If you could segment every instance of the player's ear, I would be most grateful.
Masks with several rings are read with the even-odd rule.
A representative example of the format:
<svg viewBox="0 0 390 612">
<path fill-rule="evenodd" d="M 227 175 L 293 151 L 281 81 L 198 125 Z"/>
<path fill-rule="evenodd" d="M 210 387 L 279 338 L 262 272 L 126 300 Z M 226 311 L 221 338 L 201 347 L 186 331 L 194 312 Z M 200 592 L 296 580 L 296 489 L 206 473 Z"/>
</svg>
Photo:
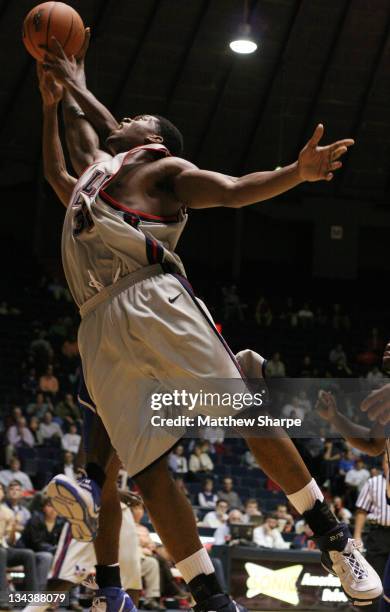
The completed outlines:
<svg viewBox="0 0 390 612">
<path fill-rule="evenodd" d="M 145 139 L 148 144 L 153 143 L 159 143 L 159 144 L 163 143 L 163 138 L 161 135 L 157 134 L 152 134 L 154 135 L 147 136 L 146 139 Z"/>
</svg>

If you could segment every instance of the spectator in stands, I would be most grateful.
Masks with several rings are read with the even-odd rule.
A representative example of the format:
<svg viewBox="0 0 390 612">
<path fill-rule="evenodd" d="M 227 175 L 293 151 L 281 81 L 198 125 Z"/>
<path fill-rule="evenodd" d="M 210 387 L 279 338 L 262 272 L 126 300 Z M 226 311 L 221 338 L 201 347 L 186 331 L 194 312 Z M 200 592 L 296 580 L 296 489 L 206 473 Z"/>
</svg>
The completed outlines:
<svg viewBox="0 0 390 612">
<path fill-rule="evenodd" d="M 313 539 L 313 533 L 306 521 L 303 520 L 299 522 L 302 523 L 299 532 L 295 535 L 292 543 L 291 548 L 295 549 L 308 550 L 314 550 L 318 547 Z"/>
<path fill-rule="evenodd" d="M 66 393 L 64 400 L 58 403 L 55 408 L 54 411 L 55 416 L 61 418 L 65 425 L 69 426 L 78 422 L 81 422 L 81 417 L 79 409 L 71 393 Z"/>
<path fill-rule="evenodd" d="M 74 465 L 74 457 L 73 453 L 69 451 L 65 451 L 64 453 L 63 466 L 62 470 L 65 475 L 74 480 L 76 479 L 76 475 Z M 127 473 L 126 475 L 126 481 L 127 479 Z"/>
<path fill-rule="evenodd" d="M 339 467 L 339 474 L 343 475 L 347 474 L 348 471 L 355 467 L 355 458 L 354 454 L 352 450 L 347 450 L 342 453 L 342 457 L 340 459 L 338 467 Z"/>
<path fill-rule="evenodd" d="M 297 314 L 299 323 L 301 327 L 305 328 L 309 328 L 313 327 L 314 319 L 314 314 L 308 303 L 306 302 L 303 306 L 298 312 Z"/>
<path fill-rule="evenodd" d="M 264 548 L 279 549 L 287 549 L 290 547 L 290 543 L 286 542 L 283 538 L 278 528 L 278 520 L 276 514 L 269 514 L 265 519 L 264 523 L 258 527 L 254 529 L 253 536 L 253 541 L 259 546 Z"/>
<path fill-rule="evenodd" d="M 67 451 L 71 451 L 75 456 L 78 452 L 81 440 L 81 436 L 77 432 L 77 428 L 76 424 L 71 424 L 69 428 L 69 432 L 63 435 L 62 440 L 62 448 Z"/>
<path fill-rule="evenodd" d="M 347 359 L 347 357 L 342 345 L 343 344 L 338 344 L 330 351 L 329 356 L 329 360 L 332 365 L 336 365 L 340 358 L 343 358 L 345 362 Z"/>
<path fill-rule="evenodd" d="M 247 465 L 249 469 L 254 469 L 259 467 L 257 462 L 254 456 L 250 450 L 248 450 L 245 452 L 244 459 L 245 465 Z"/>
<path fill-rule="evenodd" d="M 222 289 L 224 310 L 224 320 L 227 321 L 231 319 L 236 320 L 244 321 L 244 309 L 246 305 L 242 303 L 240 298 L 237 292 L 237 288 L 235 284 L 233 284 L 229 287 L 223 287 Z"/>
<path fill-rule="evenodd" d="M 349 331 L 351 326 L 350 319 L 348 315 L 343 313 L 342 309 L 340 304 L 334 304 L 333 307 L 332 325 L 335 330 L 340 330 Z"/>
<path fill-rule="evenodd" d="M 281 360 L 280 352 L 275 352 L 270 360 L 267 362 L 266 371 L 267 376 L 271 378 L 280 378 L 286 376 L 286 369 L 284 364 Z"/>
<path fill-rule="evenodd" d="M 216 528 L 222 525 L 226 522 L 228 517 L 227 512 L 229 507 L 227 501 L 219 499 L 217 501 L 215 510 L 207 513 L 204 517 L 201 523 L 202 526 Z"/>
<path fill-rule="evenodd" d="M 377 365 L 374 365 L 368 372 L 366 377 L 368 381 L 372 387 L 376 387 L 380 385 L 384 378 L 384 374 L 382 373 Z"/>
<path fill-rule="evenodd" d="M 243 523 L 247 524 L 250 523 L 258 524 L 261 521 L 262 513 L 259 507 L 258 502 L 255 498 L 249 498 L 245 503 L 243 518 Z"/>
<path fill-rule="evenodd" d="M 24 447 L 32 448 L 34 446 L 35 442 L 34 438 L 31 432 L 26 425 L 26 421 L 25 417 L 19 417 L 16 425 L 12 425 L 8 430 L 6 435 L 8 444 L 6 451 L 7 464 L 9 464 L 12 457 L 17 449 Z"/>
<path fill-rule="evenodd" d="M 0 482 L 7 488 L 12 482 L 17 481 L 24 490 L 33 490 L 34 488 L 30 479 L 28 475 L 21 470 L 21 465 L 20 460 L 16 457 L 12 457 L 11 461 L 10 459 L 9 469 L 3 470 L 0 471 Z"/>
<path fill-rule="evenodd" d="M 344 507 L 344 504 L 342 498 L 338 496 L 333 498 L 333 503 L 331 504 L 331 508 L 338 519 L 338 520 L 347 524 L 351 523 L 352 513 L 348 509 Z"/>
<path fill-rule="evenodd" d="M 331 482 L 334 476 L 337 471 L 338 465 L 342 455 L 342 451 L 337 443 L 338 442 L 331 439 L 325 440 L 324 447 L 325 450 L 323 458 L 323 464 L 324 474 L 325 478 Z"/>
<path fill-rule="evenodd" d="M 233 509 L 228 513 L 228 517 L 226 522 L 218 527 L 217 528 L 214 534 L 214 545 L 223 545 L 232 542 L 231 525 L 244 524 L 243 517 L 242 513 L 238 509 Z"/>
<path fill-rule="evenodd" d="M 38 380 L 36 374 L 36 368 L 31 368 L 28 373 L 24 378 L 22 384 L 22 388 L 29 398 L 35 395 L 37 391 L 38 387 Z"/>
<path fill-rule="evenodd" d="M 39 386 L 40 390 L 44 393 L 49 394 L 53 397 L 55 397 L 59 390 L 59 382 L 57 378 L 53 373 L 53 366 L 49 365 L 46 370 L 45 374 L 40 377 L 39 382 Z"/>
<path fill-rule="evenodd" d="M 186 474 L 188 471 L 188 464 L 187 459 L 184 455 L 184 447 L 182 444 L 178 444 L 174 450 L 170 453 L 168 461 L 169 467 L 172 471 L 174 473 Z"/>
<path fill-rule="evenodd" d="M 42 438 L 40 434 L 39 429 L 40 424 L 39 420 L 36 416 L 32 416 L 30 419 L 29 424 L 29 429 L 34 439 L 34 444 L 35 446 L 43 444 L 42 443 Z"/>
<path fill-rule="evenodd" d="M 211 478 L 206 478 L 204 482 L 202 491 L 198 493 L 198 505 L 203 508 L 215 509 L 218 497 L 213 490 L 214 486 L 214 480 Z"/>
<path fill-rule="evenodd" d="M 30 345 L 30 352 L 35 365 L 38 371 L 42 371 L 46 369 L 48 365 L 52 360 L 54 356 L 54 352 L 52 347 L 50 343 L 46 338 L 46 332 L 42 330 L 37 330 L 37 338 L 32 341 Z"/>
<path fill-rule="evenodd" d="M 48 575 L 64 522 L 64 520 L 58 516 L 49 499 L 45 498 L 41 501 L 41 510 L 35 512 L 27 523 L 20 537 L 20 544 L 25 548 L 30 549 L 35 553 L 35 557 L 39 589 L 41 591 L 45 590 Z"/>
<path fill-rule="evenodd" d="M 189 471 L 196 474 L 203 472 L 210 472 L 214 469 L 214 465 L 208 453 L 204 452 L 204 448 L 200 444 L 196 444 L 190 457 L 189 462 Z"/>
<path fill-rule="evenodd" d="M 309 355 L 305 355 L 304 359 L 303 359 L 301 367 L 298 373 L 299 377 L 306 378 L 311 378 L 313 375 L 313 370 L 314 370 L 311 357 Z"/>
<path fill-rule="evenodd" d="M 44 393 L 40 392 L 36 394 L 35 402 L 28 404 L 27 409 L 27 414 L 32 416 L 36 416 L 38 419 L 42 419 L 47 411 L 52 409 L 52 405 L 50 399 L 45 401 Z"/>
<path fill-rule="evenodd" d="M 300 389 L 297 395 L 299 404 L 299 405 L 304 411 L 305 413 L 305 417 L 312 409 L 312 403 L 308 397 L 307 393 L 305 389 Z"/>
<path fill-rule="evenodd" d="M 278 504 L 274 513 L 274 514 L 277 519 L 278 524 L 278 528 L 281 533 L 289 533 L 294 530 L 294 520 L 292 515 L 288 511 L 286 504 L 280 503 L 282 504 Z"/>
<path fill-rule="evenodd" d="M 273 315 L 272 311 L 268 302 L 264 297 L 260 296 L 256 304 L 255 311 L 255 321 L 259 326 L 270 327 L 272 324 L 273 319 Z"/>
<path fill-rule="evenodd" d="M 218 499 L 226 501 L 230 509 L 238 509 L 242 510 L 243 506 L 242 502 L 239 496 L 235 490 L 234 492 L 233 485 L 233 479 L 230 477 L 225 477 L 223 480 L 223 484 L 222 488 L 218 493 Z"/>
<path fill-rule="evenodd" d="M 356 491 L 356 493 L 359 493 L 366 481 L 370 478 L 370 474 L 366 467 L 364 462 L 362 459 L 358 459 L 355 466 L 350 469 L 347 473 L 345 479 L 345 483 L 350 487 Z"/>
<path fill-rule="evenodd" d="M 12 408 L 11 415 L 11 425 L 16 425 L 18 421 L 19 418 L 23 416 L 23 412 L 20 406 L 15 406 Z"/>
<path fill-rule="evenodd" d="M 13 512 L 4 501 L 4 487 L 0 483 L 0 610 L 11 610 L 12 608 L 8 606 L 7 599 L 8 586 L 6 572 L 7 567 L 23 566 L 25 575 L 24 584 L 24 588 L 34 592 L 38 591 L 38 584 L 34 554 L 32 551 L 14 547 L 16 530 L 15 527 L 15 517 Z"/>
<path fill-rule="evenodd" d="M 298 418 L 303 421 L 305 417 L 305 410 L 301 407 L 298 396 L 294 396 L 290 402 L 283 406 L 282 411 L 282 415 L 285 417 Z"/>
<path fill-rule="evenodd" d="M 44 443 L 52 442 L 59 443 L 62 436 L 62 432 L 61 428 L 59 424 L 53 421 L 53 416 L 51 412 L 47 411 L 44 416 L 39 428 L 39 432 L 41 436 Z"/>
<path fill-rule="evenodd" d="M 15 521 L 15 527 L 14 525 L 15 532 L 21 533 L 29 519 L 31 518 L 31 514 L 29 510 L 23 505 L 22 501 L 23 495 L 23 491 L 21 483 L 17 480 L 12 480 L 8 486 L 7 491 L 7 495 L 6 502 L 8 506 L 12 511 L 14 515 Z"/>
</svg>

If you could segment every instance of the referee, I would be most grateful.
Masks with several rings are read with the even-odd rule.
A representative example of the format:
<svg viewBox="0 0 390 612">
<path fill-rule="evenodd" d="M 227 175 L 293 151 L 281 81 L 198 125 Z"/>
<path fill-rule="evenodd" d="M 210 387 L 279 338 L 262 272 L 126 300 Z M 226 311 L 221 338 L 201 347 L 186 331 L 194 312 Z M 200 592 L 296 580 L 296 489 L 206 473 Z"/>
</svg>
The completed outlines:
<svg viewBox="0 0 390 612">
<path fill-rule="evenodd" d="M 365 540 L 365 546 L 367 551 L 366 558 L 368 562 L 372 565 L 384 582 L 385 592 L 384 598 L 378 603 L 365 607 L 365 611 L 372 612 L 380 610 L 382 612 L 390 612 L 390 600 L 387 596 L 388 590 L 385 583 L 387 582 L 385 574 L 388 574 L 389 567 L 385 573 L 386 564 L 390 556 L 390 506 L 387 502 L 386 491 L 386 480 L 389 470 L 387 457 L 385 452 L 382 463 L 383 474 L 372 477 L 366 482 L 361 491 L 356 503 L 356 508 L 354 538 L 362 540 L 362 532 L 366 522 L 369 524 L 369 529 L 368 534 Z"/>
</svg>

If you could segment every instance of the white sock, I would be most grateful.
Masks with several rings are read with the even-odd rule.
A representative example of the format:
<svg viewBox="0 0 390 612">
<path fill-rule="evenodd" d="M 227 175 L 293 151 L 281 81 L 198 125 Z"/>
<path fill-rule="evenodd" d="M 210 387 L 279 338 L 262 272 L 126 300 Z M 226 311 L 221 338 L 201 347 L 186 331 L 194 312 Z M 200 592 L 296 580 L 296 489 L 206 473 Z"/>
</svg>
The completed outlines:
<svg viewBox="0 0 390 612">
<path fill-rule="evenodd" d="M 322 493 L 315 480 L 313 479 L 304 487 L 300 490 L 294 493 L 286 496 L 299 513 L 302 514 L 307 511 L 313 508 L 317 499 L 321 502 L 325 499 Z"/>
<path fill-rule="evenodd" d="M 203 548 L 176 564 L 177 569 L 179 570 L 183 577 L 184 581 L 188 584 L 192 579 L 201 574 L 205 574 L 208 575 L 214 573 L 214 567 L 208 554 L 205 548 Z"/>
</svg>

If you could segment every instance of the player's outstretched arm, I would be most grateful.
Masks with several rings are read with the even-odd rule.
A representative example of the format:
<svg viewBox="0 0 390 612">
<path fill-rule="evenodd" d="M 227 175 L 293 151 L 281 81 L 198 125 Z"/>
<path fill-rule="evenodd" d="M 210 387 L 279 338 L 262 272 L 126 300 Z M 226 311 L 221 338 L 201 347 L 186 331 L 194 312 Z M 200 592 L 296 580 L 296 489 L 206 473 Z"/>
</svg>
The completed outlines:
<svg viewBox="0 0 390 612">
<path fill-rule="evenodd" d="M 311 138 L 301 152 L 297 161 L 289 166 L 273 171 L 252 173 L 238 178 L 197 169 L 193 166 L 188 168 L 184 167 L 174 178 L 174 189 L 178 198 L 192 208 L 204 208 L 216 206 L 225 206 L 238 208 L 269 199 L 281 194 L 306 181 L 332 180 L 334 172 L 342 166 L 340 159 L 355 142 L 351 139 L 344 139 L 326 146 L 318 145 L 324 133 L 324 126 L 320 123 L 316 128 Z"/>
<path fill-rule="evenodd" d="M 320 391 L 318 400 L 316 406 L 316 410 L 323 419 L 328 421 L 334 428 L 339 433 L 354 447 L 371 456 L 376 456 L 382 453 L 385 447 L 384 427 L 380 424 L 376 424 L 370 428 L 356 424 L 338 411 L 336 400 L 332 394 L 324 391 Z"/>
<path fill-rule="evenodd" d="M 81 108 L 86 118 L 93 126 L 97 132 L 102 142 L 104 142 L 111 131 L 118 128 L 119 124 L 107 108 L 87 89 L 85 80 L 84 71 L 80 72 L 80 62 L 75 58 L 68 59 L 60 43 L 53 37 L 54 44 L 56 47 L 56 54 L 50 53 L 46 54 L 44 63 L 45 69 L 50 70 L 56 80 L 62 84 L 73 97 Z M 86 29 L 86 45 L 88 45 L 90 34 L 89 28 Z M 84 59 L 85 49 L 81 59 Z"/>
<path fill-rule="evenodd" d="M 77 181 L 68 173 L 59 134 L 58 125 L 58 104 L 62 97 L 62 86 L 56 83 L 51 75 L 43 71 L 41 64 L 37 64 L 37 71 L 43 106 L 43 161 L 45 178 L 50 184 L 65 207 L 67 207 L 71 197 L 72 192 Z"/>
</svg>

